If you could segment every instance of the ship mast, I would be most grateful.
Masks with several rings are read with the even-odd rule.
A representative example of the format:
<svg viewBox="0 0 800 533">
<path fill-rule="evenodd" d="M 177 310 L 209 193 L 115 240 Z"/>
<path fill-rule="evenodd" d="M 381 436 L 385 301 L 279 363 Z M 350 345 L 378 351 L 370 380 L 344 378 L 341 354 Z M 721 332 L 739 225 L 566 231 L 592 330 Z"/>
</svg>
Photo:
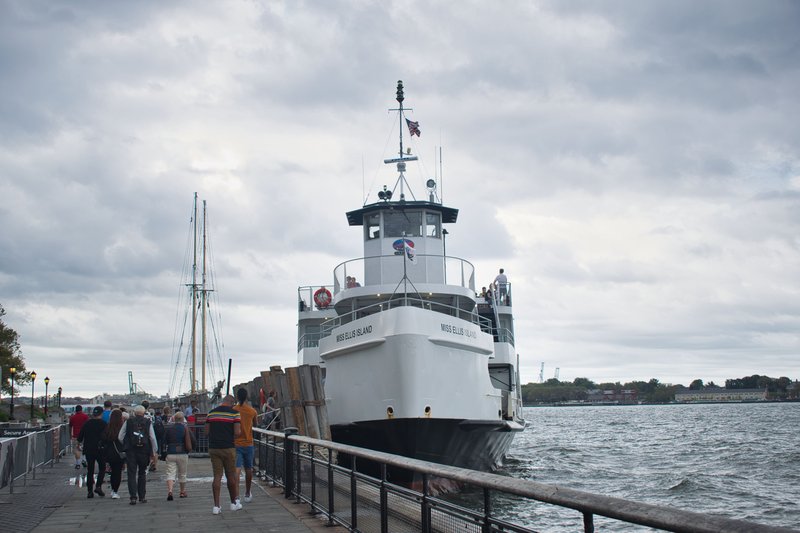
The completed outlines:
<svg viewBox="0 0 800 533">
<path fill-rule="evenodd" d="M 196 332 L 197 310 L 197 191 L 194 195 L 193 222 L 193 255 L 192 278 L 191 288 L 192 292 L 192 316 L 191 339 L 191 345 L 192 361 L 190 371 L 191 381 L 190 388 L 191 394 L 195 395 L 196 389 Z"/>
<path fill-rule="evenodd" d="M 405 200 L 404 188 L 407 183 L 404 175 L 407 161 L 415 161 L 419 158 L 413 155 L 405 154 L 403 148 L 403 128 L 404 112 L 406 109 L 413 110 L 413 108 L 403 108 L 404 94 L 402 80 L 398 80 L 396 98 L 399 104 L 399 108 L 389 110 L 391 111 L 398 111 L 399 129 L 399 158 L 385 159 L 383 163 L 388 164 L 396 163 L 399 176 L 393 190 L 400 186 L 400 202 Z M 414 196 L 409 185 L 409 192 Z"/>
<path fill-rule="evenodd" d="M 207 332 L 206 328 L 207 322 L 207 292 L 206 284 L 207 278 L 206 274 L 207 258 L 207 243 L 206 245 L 207 234 L 206 230 L 207 224 L 207 218 L 206 201 L 203 199 L 203 235 L 202 258 L 203 262 L 202 277 L 202 294 L 201 298 L 202 306 L 202 320 L 201 324 L 202 328 L 201 354 L 202 368 L 202 391 L 206 392 L 206 362 Z"/>
</svg>

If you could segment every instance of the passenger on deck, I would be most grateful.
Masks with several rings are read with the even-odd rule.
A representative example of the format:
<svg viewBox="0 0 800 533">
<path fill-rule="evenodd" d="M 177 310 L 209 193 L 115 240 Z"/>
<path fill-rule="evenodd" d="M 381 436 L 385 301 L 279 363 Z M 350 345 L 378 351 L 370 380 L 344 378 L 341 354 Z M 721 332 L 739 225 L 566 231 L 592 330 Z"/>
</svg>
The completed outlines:
<svg viewBox="0 0 800 533">
<path fill-rule="evenodd" d="M 346 279 L 346 285 L 345 283 L 346 288 L 354 288 L 355 286 L 355 280 L 353 277 L 349 276 L 347 276 Z"/>
<path fill-rule="evenodd" d="M 504 273 L 504 269 L 500 267 L 499 272 L 494 281 L 494 285 L 498 293 L 499 300 L 501 304 L 507 305 L 506 299 L 508 292 L 508 278 Z"/>
</svg>

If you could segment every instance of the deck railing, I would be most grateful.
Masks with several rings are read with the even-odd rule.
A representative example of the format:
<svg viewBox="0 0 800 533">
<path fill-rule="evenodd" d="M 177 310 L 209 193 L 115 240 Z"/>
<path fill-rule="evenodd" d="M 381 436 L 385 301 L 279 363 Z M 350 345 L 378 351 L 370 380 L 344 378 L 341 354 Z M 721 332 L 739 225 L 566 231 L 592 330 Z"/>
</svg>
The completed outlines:
<svg viewBox="0 0 800 533">
<path fill-rule="evenodd" d="M 493 496 L 501 495 L 522 500 L 533 500 L 575 511 L 575 527 L 589 533 L 595 532 L 595 516 L 666 531 L 693 533 L 753 532 L 758 533 L 793 531 L 788 529 L 603 496 L 557 486 L 447 466 L 296 435 L 296 430 L 288 428 L 282 433 L 254 428 L 257 475 L 283 489 L 286 498 L 306 503 L 327 519 L 329 525 L 338 524 L 361 533 L 415 531 L 469 531 L 484 533 L 505 531 L 523 533 L 535 532 L 536 524 L 516 524 L 499 516 L 492 507 Z M 433 486 L 444 481 L 479 489 L 483 498 L 472 508 L 466 508 L 434 494 Z M 417 473 L 422 481 L 420 491 L 391 484 L 387 479 L 387 468 L 399 468 Z M 378 465 L 379 477 L 371 477 L 358 471 L 358 464 Z M 614 522 L 603 519 L 604 529 L 614 531 Z M 347 457 L 343 465 L 336 463 L 339 455 Z"/>
<path fill-rule="evenodd" d="M 15 484 L 21 479 L 26 486 L 28 474 L 35 480 L 37 470 L 48 466 L 53 467 L 70 445 L 70 437 L 68 424 L 61 424 L 56 426 L 39 429 L 35 428 L 16 428 L 10 426 L 4 429 L 5 435 L 0 437 L 0 489 L 8 488 L 9 493 L 13 493 Z M 9 436 L 17 432 L 22 433 L 18 436 Z"/>
</svg>

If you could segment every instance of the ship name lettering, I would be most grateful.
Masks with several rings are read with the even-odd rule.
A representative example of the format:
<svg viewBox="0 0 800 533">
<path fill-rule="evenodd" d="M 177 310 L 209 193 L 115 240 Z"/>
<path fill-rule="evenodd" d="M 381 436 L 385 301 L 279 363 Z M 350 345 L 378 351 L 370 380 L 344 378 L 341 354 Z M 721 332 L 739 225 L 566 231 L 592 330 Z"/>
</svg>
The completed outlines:
<svg viewBox="0 0 800 533">
<path fill-rule="evenodd" d="M 442 331 L 456 335 L 465 336 L 471 338 L 477 338 L 477 332 L 467 329 L 463 327 L 444 323 L 440 324 Z"/>
<path fill-rule="evenodd" d="M 356 328 L 337 335 L 336 340 L 337 342 L 341 342 L 347 340 L 360 336 L 371 333 L 373 328 L 372 325 Z"/>
</svg>

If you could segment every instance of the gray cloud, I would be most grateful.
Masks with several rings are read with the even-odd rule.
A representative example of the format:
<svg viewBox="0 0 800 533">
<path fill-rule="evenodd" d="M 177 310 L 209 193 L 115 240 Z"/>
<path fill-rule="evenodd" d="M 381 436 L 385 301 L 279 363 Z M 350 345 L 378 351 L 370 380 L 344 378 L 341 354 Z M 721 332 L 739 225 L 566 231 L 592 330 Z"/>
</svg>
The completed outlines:
<svg viewBox="0 0 800 533">
<path fill-rule="evenodd" d="M 234 381 L 244 380 L 272 364 L 294 363 L 297 286 L 329 283 L 336 264 L 362 255 L 359 230 L 347 227 L 344 214 L 397 176 L 380 161 L 394 150 L 397 124 L 389 114 L 397 79 L 404 79 L 410 115 L 421 122 L 423 136 L 407 141 L 424 164 L 408 176 L 419 197 L 424 181 L 439 172 L 433 154 L 443 145 L 441 191 L 447 204 L 460 209 L 459 224 L 449 229 L 448 253 L 473 261 L 479 286 L 491 280 L 500 264 L 511 274 L 524 381 L 537 379 L 540 361 L 561 368 L 561 378 L 709 380 L 755 373 L 792 374 L 800 347 L 797 267 L 800 262 L 800 138 L 796 125 L 800 10 L 794 2 L 629 3 L 543 2 L 514 4 L 309 2 L 293 4 L 155 2 L 58 4 L 14 1 L 0 3 L 0 293 L 9 325 L 20 333 L 27 364 L 85 394 L 126 388 L 129 369 L 147 390 L 165 392 L 193 191 L 208 201 L 226 352 L 235 359 Z"/>
</svg>

